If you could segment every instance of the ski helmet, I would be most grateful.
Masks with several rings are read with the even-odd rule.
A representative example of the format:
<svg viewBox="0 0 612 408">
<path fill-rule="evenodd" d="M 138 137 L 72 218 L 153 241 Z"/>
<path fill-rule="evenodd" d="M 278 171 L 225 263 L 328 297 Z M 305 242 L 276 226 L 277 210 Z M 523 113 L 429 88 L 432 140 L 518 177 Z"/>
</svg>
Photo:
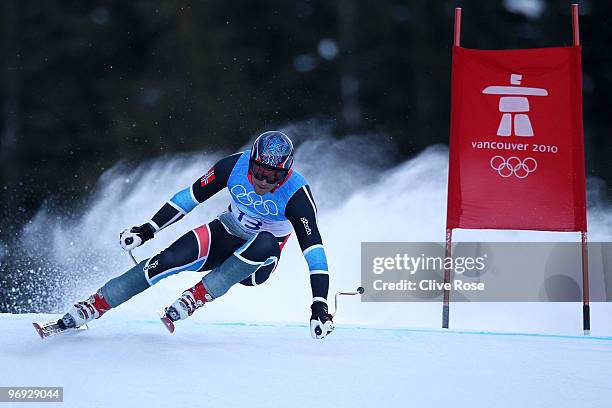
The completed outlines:
<svg viewBox="0 0 612 408">
<path fill-rule="evenodd" d="M 287 176 L 293 162 L 294 152 L 293 144 L 287 135 L 279 131 L 269 131 L 261 134 L 255 141 L 251 149 L 250 158 L 250 172 L 257 180 L 265 180 L 271 184 L 282 182 Z"/>
</svg>

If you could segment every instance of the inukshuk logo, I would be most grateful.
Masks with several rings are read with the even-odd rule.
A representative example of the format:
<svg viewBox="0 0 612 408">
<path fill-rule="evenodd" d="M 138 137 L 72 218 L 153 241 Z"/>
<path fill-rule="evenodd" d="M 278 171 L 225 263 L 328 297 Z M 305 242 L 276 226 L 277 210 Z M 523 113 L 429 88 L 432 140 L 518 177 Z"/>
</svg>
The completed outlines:
<svg viewBox="0 0 612 408">
<path fill-rule="evenodd" d="M 528 96 L 537 97 L 547 97 L 549 92 L 545 89 L 520 86 L 524 75 L 516 74 L 510 74 L 510 85 L 499 85 L 487 86 L 481 94 L 499 95 L 499 110 L 501 117 L 496 135 L 502 137 L 516 136 L 521 137 L 531 137 L 535 135 L 532 123 L 529 116 L 530 104 Z M 519 179 L 523 179 L 537 170 L 538 164 L 534 158 L 530 157 L 520 158 L 516 156 L 506 157 L 499 155 L 492 156 L 489 163 L 491 168 L 504 178 L 514 176 Z M 515 144 L 518 150 L 526 150 L 526 145 L 509 143 L 489 142 L 489 146 L 482 146 L 497 149 L 506 149 L 507 144 L 511 149 Z"/>
</svg>

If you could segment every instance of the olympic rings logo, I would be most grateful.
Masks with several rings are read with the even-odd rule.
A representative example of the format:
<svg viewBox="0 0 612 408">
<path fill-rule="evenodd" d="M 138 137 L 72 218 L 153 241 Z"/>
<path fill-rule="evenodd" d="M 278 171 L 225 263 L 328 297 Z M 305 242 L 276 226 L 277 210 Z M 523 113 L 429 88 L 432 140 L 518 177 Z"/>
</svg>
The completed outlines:
<svg viewBox="0 0 612 408">
<path fill-rule="evenodd" d="M 236 185 L 230 189 L 230 193 L 235 197 L 236 201 L 248 207 L 252 207 L 256 212 L 263 216 L 270 215 L 278 215 L 278 208 L 275 202 L 271 200 L 265 200 L 253 191 L 247 192 L 246 188 L 242 185 Z"/>
<path fill-rule="evenodd" d="M 524 179 L 531 173 L 537 169 L 537 161 L 530 157 L 528 157 L 522 160 L 515 156 L 510 157 L 507 159 L 498 155 L 491 158 L 490 165 L 494 170 L 498 172 L 501 177 L 507 178 L 513 175 L 520 179 Z"/>
</svg>

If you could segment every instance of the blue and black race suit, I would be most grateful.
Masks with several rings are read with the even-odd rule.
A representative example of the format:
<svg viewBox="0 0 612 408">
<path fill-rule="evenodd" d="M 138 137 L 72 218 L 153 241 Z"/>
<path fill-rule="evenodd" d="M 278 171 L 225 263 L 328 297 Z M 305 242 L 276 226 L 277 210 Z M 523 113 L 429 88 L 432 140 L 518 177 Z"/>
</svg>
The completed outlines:
<svg viewBox="0 0 612 408">
<path fill-rule="evenodd" d="M 187 270 L 194 271 L 204 271 L 216 268 L 234 253 L 242 251 L 242 247 L 248 244 L 249 238 L 264 230 L 276 236 L 281 251 L 293 230 L 309 267 L 313 300 L 326 302 L 329 285 L 329 273 L 324 247 L 317 224 L 317 209 L 311 190 L 303 176 L 292 169 L 285 180 L 272 191 L 262 196 L 255 193 L 249 174 L 249 152 L 245 151 L 223 158 L 190 186 L 177 193 L 147 222 L 155 233 L 179 220 L 196 207 L 227 187 L 231 197 L 228 210 L 210 223 L 201 226 L 181 237 L 166 249 L 148 260 L 144 268 L 149 284 L 153 284 L 167 276 Z M 265 281 L 277 266 L 277 262 L 272 262 L 239 283 L 246 285 L 256 285 Z"/>
</svg>

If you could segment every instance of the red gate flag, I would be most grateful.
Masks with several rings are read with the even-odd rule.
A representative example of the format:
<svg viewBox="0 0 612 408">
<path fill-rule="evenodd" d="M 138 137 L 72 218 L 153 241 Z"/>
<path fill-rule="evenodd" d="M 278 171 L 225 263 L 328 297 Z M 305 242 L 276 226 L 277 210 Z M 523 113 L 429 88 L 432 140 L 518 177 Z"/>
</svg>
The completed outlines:
<svg viewBox="0 0 612 408">
<path fill-rule="evenodd" d="M 536 49 L 491 51 L 487 50 L 474 50 L 455 46 L 453 50 L 452 77 L 452 103 L 447 216 L 447 228 L 544 230 L 549 231 L 586 231 L 586 212 L 584 150 L 582 114 L 582 75 L 580 46 Z"/>
</svg>

